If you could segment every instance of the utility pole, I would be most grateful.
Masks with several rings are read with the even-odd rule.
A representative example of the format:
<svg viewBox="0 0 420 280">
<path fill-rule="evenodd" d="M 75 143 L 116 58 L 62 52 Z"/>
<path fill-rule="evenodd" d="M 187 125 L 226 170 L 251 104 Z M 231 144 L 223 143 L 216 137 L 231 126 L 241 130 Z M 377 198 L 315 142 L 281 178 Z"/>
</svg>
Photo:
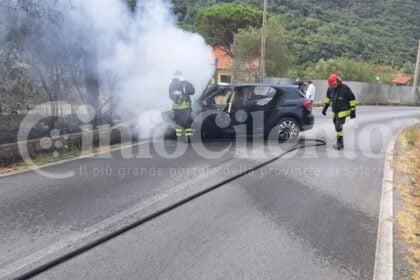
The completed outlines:
<svg viewBox="0 0 420 280">
<path fill-rule="evenodd" d="M 265 82 L 264 81 L 264 80 L 266 73 L 265 59 L 266 53 L 266 42 L 267 22 L 267 0 L 264 0 L 263 14 L 262 31 L 261 50 L 261 61 L 260 65 L 261 83 Z"/>
<path fill-rule="evenodd" d="M 418 86 L 419 88 L 420 70 L 420 41 L 419 39 L 419 44 L 417 56 L 417 60 L 416 65 L 414 78 L 413 89 L 414 94 L 416 94 L 417 88 Z"/>
<path fill-rule="evenodd" d="M 95 118 L 91 121 L 95 129 L 100 123 L 99 98 L 100 94 L 99 89 L 98 66 L 98 58 L 97 43 L 95 34 L 95 25 L 94 21 L 92 17 L 93 9 L 89 0 L 87 6 L 90 14 L 85 16 L 85 23 L 83 27 L 82 34 L 81 42 L 83 47 L 82 55 L 82 59 L 83 67 L 82 69 L 84 77 L 87 97 L 86 99 L 87 103 L 94 108 L 95 112 Z"/>
</svg>

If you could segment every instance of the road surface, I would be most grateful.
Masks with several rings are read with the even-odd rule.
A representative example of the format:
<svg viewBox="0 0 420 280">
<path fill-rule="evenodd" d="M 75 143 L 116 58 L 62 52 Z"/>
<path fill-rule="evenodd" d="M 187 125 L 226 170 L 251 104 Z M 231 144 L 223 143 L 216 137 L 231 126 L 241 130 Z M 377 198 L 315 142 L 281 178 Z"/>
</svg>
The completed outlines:
<svg viewBox="0 0 420 280">
<path fill-rule="evenodd" d="M 337 152 L 331 148 L 335 135 L 331 119 L 320 114 L 319 109 L 315 109 L 316 125 L 313 130 L 303 133 L 301 148 L 284 155 L 279 159 L 242 177 L 227 183 L 57 266 L 36 276 L 41 279 L 372 279 L 376 243 L 385 151 L 392 136 L 408 125 L 417 121 L 420 109 L 415 107 L 359 107 L 356 121 L 350 119 L 345 127 L 345 150 Z M 112 153 L 112 158 L 93 158 L 74 161 L 46 168 L 47 172 L 58 173 L 74 170 L 76 176 L 66 179 L 52 180 L 31 172 L 0 178 L 0 277 L 9 278 L 15 277 L 55 258 L 188 196 L 284 153 L 288 149 L 280 145 L 267 146 L 262 143 L 232 146 L 228 152 L 215 159 L 204 158 L 190 147 L 179 159 L 166 159 L 158 155 L 148 142 L 135 147 L 134 153 L 151 157 L 126 159 L 118 152 Z M 205 143 L 211 151 L 223 151 L 231 142 Z M 175 148 L 175 142 L 164 142 L 165 147 L 170 150 Z M 327 141 L 327 145 L 317 146 L 315 140 Z"/>
</svg>

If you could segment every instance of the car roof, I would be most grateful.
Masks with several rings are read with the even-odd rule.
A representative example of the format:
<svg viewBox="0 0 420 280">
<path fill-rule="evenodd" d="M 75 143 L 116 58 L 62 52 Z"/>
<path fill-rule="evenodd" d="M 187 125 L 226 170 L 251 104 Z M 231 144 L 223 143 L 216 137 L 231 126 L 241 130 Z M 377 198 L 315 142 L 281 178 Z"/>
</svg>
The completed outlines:
<svg viewBox="0 0 420 280">
<path fill-rule="evenodd" d="M 248 87 L 263 86 L 269 86 L 280 90 L 286 93 L 287 95 L 292 94 L 297 91 L 300 91 L 298 85 L 290 84 L 242 84 L 234 86 L 237 87 L 245 87 L 250 86 Z M 303 94 L 302 91 L 301 94 Z"/>
<path fill-rule="evenodd" d="M 242 84 L 234 85 L 232 86 L 237 87 L 256 86 L 270 86 L 272 87 L 286 89 L 286 88 L 291 89 L 296 88 L 297 90 L 298 86 L 299 85 L 287 84 L 260 84 L 256 83 L 254 84 Z"/>
<path fill-rule="evenodd" d="M 223 85 L 217 84 L 219 85 L 212 85 L 217 89 L 223 89 L 232 88 L 247 87 L 266 86 L 268 86 L 276 88 L 282 90 L 286 92 L 290 92 L 291 90 L 298 89 L 298 87 L 297 85 L 289 84 L 269 84 L 253 83 L 249 83 L 247 84 L 227 85 Z"/>
</svg>

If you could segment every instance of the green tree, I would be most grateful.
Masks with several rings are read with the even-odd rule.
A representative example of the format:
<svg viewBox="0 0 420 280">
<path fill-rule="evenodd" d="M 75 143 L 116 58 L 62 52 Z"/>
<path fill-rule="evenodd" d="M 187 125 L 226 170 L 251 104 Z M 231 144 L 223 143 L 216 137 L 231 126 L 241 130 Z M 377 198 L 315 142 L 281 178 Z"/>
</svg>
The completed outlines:
<svg viewBox="0 0 420 280">
<path fill-rule="evenodd" d="M 365 82 L 376 82 L 376 77 L 374 67 L 374 65 L 365 62 L 361 62 L 342 58 L 338 58 L 340 59 L 319 60 L 315 65 L 309 66 L 306 70 L 305 76 L 312 79 L 325 79 L 332 73 L 336 73 L 346 80 Z"/>
<path fill-rule="evenodd" d="M 250 27 L 257 27 L 261 26 L 262 20 L 262 11 L 242 4 L 219 4 L 208 8 L 200 9 L 197 18 L 196 28 L 199 33 L 202 34 L 209 44 L 213 46 L 221 46 L 228 54 L 232 55 L 231 47 L 234 35 L 238 30 Z"/>
<path fill-rule="evenodd" d="M 270 14 L 280 16 L 281 24 L 288 33 L 290 51 L 296 59 L 296 64 L 305 68 L 311 63 L 315 63 L 322 59 L 326 60 L 332 58 L 347 58 L 357 61 L 366 61 L 373 64 L 392 65 L 396 68 L 402 68 L 405 62 L 415 63 L 418 43 L 420 36 L 420 6 L 417 0 L 409 0 L 399 1 L 393 0 L 373 1 L 303 0 L 284 0 L 280 1 L 268 1 L 268 9 Z M 180 26 L 184 27 L 188 26 L 189 30 L 194 30 L 199 8 L 200 9 L 224 2 L 240 3 L 261 9 L 263 1 L 253 0 L 172 0 L 175 7 L 179 7 L 185 17 L 177 17 L 181 20 Z"/>
<path fill-rule="evenodd" d="M 405 74 L 409 74 L 413 75 L 415 71 L 415 65 L 414 63 L 406 62 L 402 67 L 400 70 L 401 72 Z"/>
<path fill-rule="evenodd" d="M 291 59 L 288 51 L 287 42 L 288 42 L 283 28 L 275 18 L 269 18 L 267 29 L 266 50 L 266 73 L 270 76 L 280 76 L 286 74 L 291 62 Z M 240 30 L 234 37 L 234 42 L 232 46 L 232 49 L 235 59 L 249 61 L 260 57 L 261 49 L 261 36 L 262 32 L 261 28 L 249 27 L 249 28 Z"/>
</svg>

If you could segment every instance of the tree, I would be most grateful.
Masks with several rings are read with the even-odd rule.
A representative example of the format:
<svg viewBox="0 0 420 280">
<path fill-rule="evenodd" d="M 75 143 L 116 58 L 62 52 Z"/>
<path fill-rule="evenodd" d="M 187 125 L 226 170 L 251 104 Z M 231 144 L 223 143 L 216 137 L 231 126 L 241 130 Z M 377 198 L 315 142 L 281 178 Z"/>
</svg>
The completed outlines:
<svg viewBox="0 0 420 280">
<path fill-rule="evenodd" d="M 0 94 L 0 115 L 4 112 L 10 112 L 15 109 L 21 109 L 30 106 L 32 97 L 36 95 L 36 86 L 33 80 L 30 66 L 26 62 L 21 55 L 22 51 L 22 31 L 17 23 L 16 13 L 14 13 L 14 7 L 11 2 L 5 1 L 0 8 Z"/>
<path fill-rule="evenodd" d="M 415 71 L 415 65 L 414 63 L 406 62 L 402 67 L 400 70 L 402 73 L 407 74 L 413 75 Z"/>
<path fill-rule="evenodd" d="M 341 76 L 345 80 L 357 81 L 364 82 L 376 82 L 376 77 L 374 67 L 374 65 L 363 62 L 340 58 L 340 59 L 319 60 L 317 63 L 307 68 L 305 76 L 312 79 L 325 79 L 332 73 L 336 73 Z"/>
<path fill-rule="evenodd" d="M 325 0 L 321 1 L 309 0 L 284 0 L 280 1 L 268 1 L 270 14 L 277 15 L 281 18 L 281 23 L 289 35 L 289 48 L 291 53 L 296 59 L 296 63 L 304 68 L 310 63 L 315 63 L 321 59 L 344 57 L 354 60 L 384 65 L 392 65 L 397 68 L 401 68 L 405 62 L 415 63 L 417 51 L 417 40 L 420 36 L 420 7 L 418 0 L 390 1 L 351 1 Z M 240 3 L 261 9 L 262 0 L 172 0 L 176 11 L 181 11 L 180 26 L 187 27 L 190 31 L 196 20 L 198 7 L 208 7 L 216 3 L 227 2 Z"/>
<path fill-rule="evenodd" d="M 219 46 L 225 50 L 230 55 L 232 55 L 231 47 L 234 35 L 238 30 L 250 27 L 260 27 L 262 22 L 262 11 L 242 4 L 221 4 L 199 10 L 196 26 L 197 31 L 205 38 L 210 45 L 215 46 Z"/>
<path fill-rule="evenodd" d="M 266 73 L 270 76 L 280 76 L 286 74 L 291 62 L 291 58 L 289 54 L 287 45 L 288 41 L 283 28 L 275 18 L 269 18 L 267 29 L 266 52 Z M 248 61 L 260 58 L 261 50 L 261 35 L 262 33 L 261 28 L 249 27 L 249 28 L 240 30 L 234 37 L 234 42 L 232 46 L 232 50 L 235 60 L 238 59 L 244 61 Z"/>
<path fill-rule="evenodd" d="M 99 92 L 96 70 L 96 51 L 93 38 L 87 38 L 86 34 L 93 34 L 85 30 L 93 24 L 86 20 L 83 26 L 79 24 L 69 15 L 68 11 L 75 8 L 70 2 L 58 2 L 54 0 L 32 1 L 21 0 L 17 1 L 6 0 L 6 4 L 0 5 L 0 14 L 5 14 L 6 16 L 0 36 L 1 43 L 0 54 L 5 54 L 13 58 L 14 66 L 8 69 L 14 69 L 14 73 L 19 73 L 21 88 L 25 90 L 25 98 L 29 94 L 36 95 L 31 102 L 38 102 L 46 99 L 51 101 L 51 111 L 54 116 L 58 115 L 57 101 L 71 99 L 76 88 L 82 101 L 87 102 L 97 109 L 98 96 Z M 3 81 L 9 81 L 9 88 L 3 87 L 4 95 L 15 95 L 17 91 L 9 89 L 13 82 L 7 75 L 4 71 L 0 74 Z M 57 118 L 53 117 L 50 124 L 55 127 Z M 31 82 L 22 82 L 23 77 Z M 9 76 L 13 78 L 17 74 Z"/>
</svg>

